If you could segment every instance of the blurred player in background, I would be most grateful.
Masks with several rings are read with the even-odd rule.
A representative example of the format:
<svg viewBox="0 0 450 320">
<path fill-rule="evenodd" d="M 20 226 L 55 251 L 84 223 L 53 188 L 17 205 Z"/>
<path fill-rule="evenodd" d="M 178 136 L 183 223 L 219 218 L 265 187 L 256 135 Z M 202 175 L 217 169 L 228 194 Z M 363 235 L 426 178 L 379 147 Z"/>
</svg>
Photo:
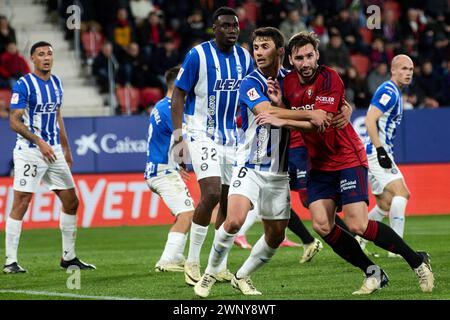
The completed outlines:
<svg viewBox="0 0 450 320">
<path fill-rule="evenodd" d="M 144 176 L 149 188 L 160 196 L 176 218 L 175 222 L 169 232 L 165 248 L 159 260 L 155 266 L 155 271 L 160 272 L 184 272 L 184 251 L 188 232 L 191 226 L 192 218 L 194 210 L 194 202 L 184 181 L 183 180 L 183 175 L 187 180 L 189 176 L 183 168 L 178 169 L 176 163 L 171 159 L 170 150 L 173 144 L 172 136 L 171 99 L 175 79 L 179 71 L 180 67 L 174 67 L 165 72 L 165 78 L 168 90 L 166 96 L 156 104 L 150 116 L 149 122 L 148 135 L 147 164 Z"/>
<path fill-rule="evenodd" d="M 391 65 L 391 79 L 381 84 L 377 89 L 373 97 L 365 120 L 368 136 L 365 142 L 366 151 L 368 158 L 369 170 L 368 174 L 372 191 L 376 199 L 376 206 L 369 212 L 369 219 L 381 222 L 385 216 L 389 214 L 390 226 L 399 236 L 403 237 L 405 221 L 405 211 L 410 194 L 402 175 L 394 160 L 393 143 L 397 128 L 401 123 L 403 112 L 403 100 L 401 90 L 412 82 L 414 66 L 412 60 L 406 55 L 398 55 L 393 58 Z M 364 250 L 367 240 L 361 239 L 360 244 Z M 401 257 L 390 251 L 387 257 Z"/>
<path fill-rule="evenodd" d="M 216 221 L 216 230 L 223 223 L 227 210 L 227 198 L 237 144 L 236 115 L 238 100 L 238 90 L 243 77 L 253 70 L 253 61 L 248 51 L 235 44 L 239 34 L 239 22 L 235 11 L 227 7 L 221 7 L 213 14 L 213 22 L 214 40 L 204 42 L 190 50 L 186 56 L 176 81 L 172 101 L 172 115 L 175 145 L 173 149 L 175 157 L 181 162 L 180 156 L 185 156 L 188 150 L 192 159 L 192 163 L 201 191 L 201 196 L 194 213 L 190 236 L 189 251 L 185 266 L 185 281 L 190 285 L 195 285 L 201 277 L 200 268 L 200 252 L 205 239 L 213 210 L 220 201 L 220 206 Z M 230 281 L 232 277 L 226 266 L 227 262 L 225 258 L 218 278 L 222 281 Z M 181 133 L 183 111 L 185 115 L 187 134 L 185 141 Z"/>
<path fill-rule="evenodd" d="M 290 198 L 288 165 L 289 129 L 279 128 L 268 125 L 257 125 L 255 121 L 256 115 L 271 108 L 271 103 L 268 97 L 267 80 L 273 78 L 281 80 L 289 72 L 281 67 L 281 59 L 284 55 L 284 38 L 279 30 L 271 27 L 256 29 L 253 34 L 253 44 L 254 58 L 258 68 L 244 78 L 240 87 L 239 98 L 241 108 L 243 132 L 239 141 L 237 166 L 233 169 L 233 176 L 228 199 L 228 210 L 226 220 L 216 234 L 209 256 L 208 265 L 202 278 L 194 287 L 195 294 L 204 298 L 209 296 L 212 287 L 216 281 L 216 276 L 219 271 L 219 267 L 233 245 L 233 241 L 244 222 L 248 213 L 252 208 L 256 208 L 261 215 L 264 227 L 264 233 L 251 250 L 250 256 L 238 270 L 231 281 L 232 286 L 240 291 L 245 295 L 262 295 L 254 286 L 249 276 L 270 261 L 284 238 L 290 215 Z M 304 114 L 305 120 L 316 119 L 321 126 L 327 119 L 326 113 L 322 111 L 310 111 Z M 302 121 L 305 127 L 316 128 L 308 121 Z"/>
<path fill-rule="evenodd" d="M 362 143 L 352 126 L 348 124 L 344 129 L 338 130 L 329 126 L 324 132 L 304 132 L 303 137 L 307 146 L 312 169 L 309 173 L 307 183 L 308 203 L 313 219 L 313 227 L 332 248 L 337 254 L 350 263 L 360 268 L 366 275 L 362 287 L 353 294 L 369 294 L 387 285 L 388 281 L 387 275 L 365 255 L 355 238 L 335 224 L 335 212 L 342 207 L 345 215 L 346 223 L 351 231 L 385 249 L 401 255 L 415 272 L 419 280 L 419 285 L 423 292 L 431 292 L 434 285 L 434 278 L 427 253 L 414 251 L 389 226 L 367 218 L 368 191 L 367 182 L 367 157 Z M 337 72 L 332 69 L 317 63 L 319 58 L 318 45 L 319 41 L 314 33 L 300 32 L 291 38 L 288 47 L 289 60 L 296 70 L 284 78 L 282 90 L 276 82 L 270 83 L 273 103 L 283 106 L 281 91 L 291 107 L 296 107 L 297 110 L 275 109 L 258 116 L 257 123 L 281 126 L 303 127 L 297 120 L 305 110 L 314 109 L 324 110 L 331 115 L 335 115 L 344 103 L 344 85 Z"/>
<path fill-rule="evenodd" d="M 13 87 L 10 108 L 10 126 L 17 134 L 17 140 L 13 155 L 14 161 L 14 198 L 11 212 L 6 221 L 6 261 L 3 273 L 23 273 L 27 271 L 19 265 L 17 255 L 23 219 L 33 195 L 38 190 L 41 180 L 51 190 L 55 192 L 62 204 L 62 212 L 60 212 L 60 227 L 62 234 L 62 257 L 59 265 L 64 269 L 73 266 L 83 269 L 95 269 L 95 266 L 86 263 L 78 259 L 75 252 L 76 227 L 76 215 L 79 202 L 76 194 L 74 181 L 70 170 L 73 160 L 60 108 L 62 104 L 63 93 L 62 82 L 57 76 L 51 73 L 54 58 L 52 46 L 46 42 L 39 42 L 32 45 L 30 54 L 34 67 L 34 71 L 20 78 Z"/>
</svg>

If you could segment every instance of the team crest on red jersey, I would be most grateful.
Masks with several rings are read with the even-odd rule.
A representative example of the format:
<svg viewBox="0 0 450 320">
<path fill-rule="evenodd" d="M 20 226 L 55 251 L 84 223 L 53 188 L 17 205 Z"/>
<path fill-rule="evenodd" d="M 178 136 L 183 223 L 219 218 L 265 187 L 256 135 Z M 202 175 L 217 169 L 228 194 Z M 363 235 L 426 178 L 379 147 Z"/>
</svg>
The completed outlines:
<svg viewBox="0 0 450 320">
<path fill-rule="evenodd" d="M 313 93 L 313 90 L 311 86 L 310 88 L 308 88 L 307 92 L 308 98 L 311 98 Z"/>
</svg>

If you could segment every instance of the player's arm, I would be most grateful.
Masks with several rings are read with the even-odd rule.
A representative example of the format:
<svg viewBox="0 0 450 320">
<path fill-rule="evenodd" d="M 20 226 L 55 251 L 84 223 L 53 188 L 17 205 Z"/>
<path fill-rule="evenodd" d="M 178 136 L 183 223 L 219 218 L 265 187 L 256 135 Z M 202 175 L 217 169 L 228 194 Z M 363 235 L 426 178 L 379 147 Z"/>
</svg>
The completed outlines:
<svg viewBox="0 0 450 320">
<path fill-rule="evenodd" d="M 375 106 L 371 104 L 368 110 L 365 121 L 367 132 L 371 140 L 377 151 L 377 155 L 378 161 L 381 167 L 388 169 L 392 167 L 392 162 L 382 144 L 379 138 L 377 123 L 378 119 L 384 114 L 380 109 Z"/>
<path fill-rule="evenodd" d="M 183 167 L 187 156 L 187 145 L 183 138 L 182 129 L 183 119 L 185 100 L 187 93 L 191 91 L 194 87 L 198 80 L 198 75 L 200 67 L 200 61 L 198 53 L 194 47 L 187 54 L 174 83 L 174 90 L 172 94 L 171 109 L 171 115 L 173 132 L 172 133 L 174 140 L 174 144 L 171 151 L 174 161 Z"/>
<path fill-rule="evenodd" d="M 256 121 L 258 125 L 269 124 L 278 127 L 285 127 L 291 129 L 302 131 L 318 131 L 319 128 L 314 125 L 309 121 L 305 121 L 288 119 L 279 118 L 272 114 L 267 112 L 262 112 L 256 117 Z"/>
<path fill-rule="evenodd" d="M 371 103 L 368 110 L 365 121 L 367 132 L 372 142 L 376 149 L 377 153 L 377 158 L 379 163 L 382 168 L 388 169 L 392 167 L 392 162 L 386 151 L 382 145 L 381 141 L 379 138 L 377 123 L 378 119 L 386 112 L 393 108 L 396 104 L 397 98 L 393 91 L 388 89 L 384 87 L 379 87 L 372 98 Z"/>
<path fill-rule="evenodd" d="M 255 105 L 252 110 L 257 116 L 256 119 L 257 124 L 261 125 L 268 124 L 278 127 L 287 127 L 295 130 L 308 131 L 317 131 L 318 128 L 309 121 L 294 120 L 288 119 L 279 118 L 270 112 L 275 109 L 283 109 L 273 107 L 269 101 L 262 101 Z"/>
<path fill-rule="evenodd" d="M 312 123 L 318 127 L 328 127 L 331 119 L 331 115 L 327 114 L 324 110 L 297 110 L 285 109 L 276 107 L 272 107 L 272 108 L 266 112 L 280 119 L 292 120 L 297 121 L 308 121 Z"/>
<path fill-rule="evenodd" d="M 174 141 L 179 142 L 182 138 L 182 126 L 186 93 L 185 91 L 175 86 L 172 96 L 171 118 L 172 118 L 173 131 Z"/>
<path fill-rule="evenodd" d="M 185 102 L 186 95 L 194 88 L 198 80 L 200 65 L 200 59 L 197 50 L 194 48 L 187 53 L 174 83 L 174 89 L 171 100 L 171 114 L 173 130 L 173 135 L 175 143 L 181 142 L 182 138 L 182 126 Z"/>
<path fill-rule="evenodd" d="M 10 128 L 17 133 L 32 143 L 37 145 L 44 156 L 49 162 L 54 162 L 56 159 L 56 157 L 51 146 L 42 139 L 33 133 L 23 124 L 22 120 L 25 110 L 21 109 L 11 108 L 10 115 Z"/>
<path fill-rule="evenodd" d="M 328 125 L 328 121 L 329 119 L 324 111 L 320 110 L 299 110 L 302 112 L 298 112 L 298 110 L 290 110 L 283 99 L 280 85 L 278 81 L 271 78 L 269 78 L 267 82 L 268 88 L 268 95 L 271 101 L 271 107 L 267 112 L 273 115 L 278 118 L 283 119 L 287 119 L 305 121 L 310 121 L 318 127 Z"/>
<path fill-rule="evenodd" d="M 382 116 L 383 112 L 374 106 L 370 105 L 366 116 L 365 123 L 367 131 L 367 132 L 373 144 L 376 148 L 378 148 L 382 146 L 381 142 L 379 138 L 377 124 L 378 119 Z"/>
<path fill-rule="evenodd" d="M 63 151 L 65 159 L 68 164 L 69 167 L 71 168 L 73 164 L 73 159 L 71 151 L 70 146 L 65 128 L 64 122 L 62 116 L 60 109 L 58 109 L 57 112 L 57 120 L 60 130 L 60 141 Z"/>
<path fill-rule="evenodd" d="M 174 139 L 174 143 L 172 148 L 171 153 L 175 162 L 181 167 L 185 167 L 185 165 L 188 153 L 188 149 L 186 141 L 183 140 L 182 129 L 183 117 L 184 111 L 184 107 L 186 92 L 175 85 L 172 95 L 171 117 L 172 121 L 172 134 Z"/>
<path fill-rule="evenodd" d="M 270 97 L 269 94 L 266 96 L 263 89 L 260 84 L 256 81 L 250 78 L 244 78 L 241 84 L 239 94 L 239 101 L 241 106 L 245 106 L 251 110 L 256 116 L 256 120 L 257 124 L 270 124 L 279 127 L 287 125 L 287 119 L 280 119 L 274 116 L 269 112 L 275 108 L 273 105 L 273 101 Z M 301 126 L 305 128 L 309 126 L 309 122 L 305 121 L 306 122 Z"/>
</svg>

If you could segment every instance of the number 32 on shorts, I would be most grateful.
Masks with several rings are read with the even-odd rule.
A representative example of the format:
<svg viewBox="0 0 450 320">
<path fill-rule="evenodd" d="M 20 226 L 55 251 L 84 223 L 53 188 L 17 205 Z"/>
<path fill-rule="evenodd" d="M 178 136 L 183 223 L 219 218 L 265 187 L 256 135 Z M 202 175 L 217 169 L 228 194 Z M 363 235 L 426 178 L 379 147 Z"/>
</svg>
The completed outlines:
<svg viewBox="0 0 450 320">
<path fill-rule="evenodd" d="M 216 161 L 217 161 L 217 150 L 215 148 L 211 148 L 210 153 L 208 151 L 208 147 L 202 147 L 202 159 L 203 161 L 207 160 L 210 155 L 211 160 Z"/>
</svg>

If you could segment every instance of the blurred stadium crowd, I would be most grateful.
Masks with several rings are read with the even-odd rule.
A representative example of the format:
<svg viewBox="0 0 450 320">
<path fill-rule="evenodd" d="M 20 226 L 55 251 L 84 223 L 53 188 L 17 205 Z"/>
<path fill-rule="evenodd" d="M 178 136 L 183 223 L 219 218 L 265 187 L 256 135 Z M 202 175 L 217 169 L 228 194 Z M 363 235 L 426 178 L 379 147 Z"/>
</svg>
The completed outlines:
<svg viewBox="0 0 450 320">
<path fill-rule="evenodd" d="M 395 54 L 406 53 L 413 59 L 415 66 L 413 83 L 404 91 L 405 109 L 422 108 L 436 108 L 450 105 L 450 0 L 388 0 L 352 0 L 321 1 L 303 0 L 169 0 L 79 0 L 82 9 L 81 40 L 84 62 L 96 80 L 100 93 L 108 92 L 108 60 L 113 60 L 115 82 L 118 87 L 128 86 L 139 93 L 139 98 L 133 105 L 133 113 L 146 113 L 153 104 L 162 97 L 165 87 L 163 75 L 166 70 L 180 63 L 189 49 L 199 43 L 212 38 L 212 14 L 219 6 L 230 6 L 238 12 L 240 28 L 239 44 L 251 50 L 251 34 L 254 29 L 261 26 L 274 26 L 279 28 L 287 39 L 299 31 L 308 30 L 316 32 L 320 38 L 321 62 L 333 67 L 339 72 L 347 88 L 346 97 L 357 108 L 367 108 L 372 95 L 379 84 L 389 78 L 389 64 Z M 6 16 L 0 16 L 0 88 L 11 88 L 15 80 L 30 70 L 23 56 L 29 53 L 17 51 L 14 27 L 9 24 Z M 43 0 L 50 16 L 65 30 L 66 40 L 73 39 L 73 31 L 67 29 L 65 22 L 68 16 L 65 9 L 75 2 L 67 0 Z M 381 23 L 379 29 L 368 30 L 366 8 L 371 5 L 377 5 L 381 10 Z M 7 117 L 7 104 L 0 102 L 0 117 Z"/>
</svg>

